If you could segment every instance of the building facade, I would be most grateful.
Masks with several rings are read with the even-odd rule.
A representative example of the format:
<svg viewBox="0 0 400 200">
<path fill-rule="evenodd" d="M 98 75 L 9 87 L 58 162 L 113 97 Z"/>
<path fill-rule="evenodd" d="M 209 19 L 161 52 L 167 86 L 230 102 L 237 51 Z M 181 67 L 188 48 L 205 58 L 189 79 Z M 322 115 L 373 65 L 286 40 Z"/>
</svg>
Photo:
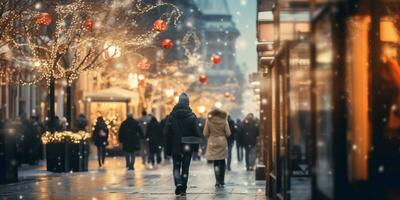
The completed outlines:
<svg viewBox="0 0 400 200">
<path fill-rule="evenodd" d="M 399 187 L 395 177 L 399 177 L 400 153 L 396 151 L 400 146 L 397 129 L 397 117 L 392 114 L 397 108 L 397 84 L 399 67 L 398 62 L 398 25 L 396 9 L 400 5 L 400 1 L 320 1 L 280 0 L 278 1 L 259 1 L 258 38 L 259 69 L 257 74 L 261 89 L 260 98 L 265 100 L 265 104 L 261 104 L 261 109 L 265 119 L 262 131 L 265 136 L 261 141 L 264 145 L 264 156 L 266 163 L 267 195 L 275 199 L 397 199 Z"/>
</svg>

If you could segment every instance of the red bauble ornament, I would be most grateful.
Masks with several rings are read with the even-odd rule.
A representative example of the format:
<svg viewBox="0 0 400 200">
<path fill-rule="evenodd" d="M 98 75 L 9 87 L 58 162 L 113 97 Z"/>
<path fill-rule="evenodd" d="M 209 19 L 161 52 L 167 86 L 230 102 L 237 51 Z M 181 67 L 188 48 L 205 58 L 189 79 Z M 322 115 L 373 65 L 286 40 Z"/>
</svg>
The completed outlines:
<svg viewBox="0 0 400 200">
<path fill-rule="evenodd" d="M 199 76 L 199 79 L 200 83 L 205 84 L 209 83 L 208 82 L 208 77 L 205 75 L 203 74 Z"/>
<path fill-rule="evenodd" d="M 165 40 L 161 41 L 161 46 L 166 49 L 169 49 L 173 47 L 173 43 L 171 39 L 163 39 Z"/>
<path fill-rule="evenodd" d="M 231 94 L 229 92 L 225 92 L 224 95 L 225 98 L 227 98 L 231 97 Z"/>
<path fill-rule="evenodd" d="M 221 57 L 218 55 L 213 55 L 211 58 L 212 63 L 215 64 L 220 64 L 221 62 Z"/>
<path fill-rule="evenodd" d="M 86 19 L 84 22 L 84 26 L 87 30 L 92 31 L 94 26 L 94 21 L 93 20 L 89 18 L 90 19 Z"/>
<path fill-rule="evenodd" d="M 166 30 L 168 25 L 167 22 L 161 19 L 156 20 L 153 24 L 153 28 L 155 31 L 162 32 Z"/>
<path fill-rule="evenodd" d="M 37 16 L 36 20 L 36 24 L 37 24 L 41 26 L 47 26 L 51 24 L 52 22 L 52 18 L 49 13 L 41 13 Z"/>
<path fill-rule="evenodd" d="M 151 65 L 148 59 L 147 58 L 143 58 L 137 65 L 139 69 L 140 68 L 142 70 L 147 70 L 149 69 Z"/>
<path fill-rule="evenodd" d="M 235 96 L 231 96 L 230 101 L 231 99 L 231 102 L 235 103 L 236 101 L 236 97 Z"/>
</svg>

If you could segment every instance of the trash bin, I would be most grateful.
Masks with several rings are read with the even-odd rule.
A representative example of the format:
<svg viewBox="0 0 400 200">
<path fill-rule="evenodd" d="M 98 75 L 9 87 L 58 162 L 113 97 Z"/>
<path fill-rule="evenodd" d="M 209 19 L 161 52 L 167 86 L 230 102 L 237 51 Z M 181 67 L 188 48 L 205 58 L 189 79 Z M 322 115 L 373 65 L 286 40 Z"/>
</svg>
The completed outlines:
<svg viewBox="0 0 400 200">
<path fill-rule="evenodd" d="M 4 129 L 0 129 L 0 184 L 5 184 L 15 182 L 19 181 L 18 180 L 18 168 L 16 140 L 17 140 L 16 135 L 16 129 L 11 127 L 10 128 Z"/>
</svg>

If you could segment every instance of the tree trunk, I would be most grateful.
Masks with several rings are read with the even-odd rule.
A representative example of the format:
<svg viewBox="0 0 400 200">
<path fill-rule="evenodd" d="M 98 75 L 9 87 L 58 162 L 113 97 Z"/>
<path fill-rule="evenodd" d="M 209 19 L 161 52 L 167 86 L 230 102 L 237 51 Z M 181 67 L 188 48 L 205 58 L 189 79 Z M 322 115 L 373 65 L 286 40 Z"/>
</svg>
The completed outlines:
<svg viewBox="0 0 400 200">
<path fill-rule="evenodd" d="M 68 83 L 66 87 L 67 96 L 66 105 L 66 116 L 68 124 L 67 126 L 67 130 L 71 130 L 72 124 L 72 97 L 72 84 L 70 83 Z"/>
<path fill-rule="evenodd" d="M 56 126 L 55 121 L 55 79 L 53 78 L 52 77 L 50 81 L 49 92 L 49 111 L 50 111 L 49 115 L 50 121 L 49 128 L 52 133 L 56 132 L 55 131 Z"/>
</svg>

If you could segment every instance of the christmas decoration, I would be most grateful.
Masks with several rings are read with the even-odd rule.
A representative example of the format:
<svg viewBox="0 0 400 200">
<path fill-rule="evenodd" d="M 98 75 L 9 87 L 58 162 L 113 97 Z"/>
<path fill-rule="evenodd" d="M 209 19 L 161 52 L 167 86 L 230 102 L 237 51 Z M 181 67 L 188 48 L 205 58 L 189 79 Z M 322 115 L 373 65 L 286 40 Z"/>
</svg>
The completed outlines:
<svg viewBox="0 0 400 200">
<path fill-rule="evenodd" d="M 163 32 L 167 29 L 168 25 L 169 24 L 165 21 L 161 19 L 156 20 L 153 24 L 153 28 L 154 30 L 159 32 Z"/>
<path fill-rule="evenodd" d="M 69 142 L 74 143 L 76 144 L 87 140 L 91 137 L 90 133 L 88 133 L 84 131 L 80 131 L 75 133 L 70 131 L 66 131 L 62 132 L 56 132 L 54 133 L 46 132 L 42 135 L 41 139 L 43 144 L 59 143 L 64 142 Z"/>
<path fill-rule="evenodd" d="M 171 39 L 163 39 L 165 40 L 161 41 L 161 46 L 166 49 L 169 49 L 173 47 L 173 43 Z"/>
<path fill-rule="evenodd" d="M 38 17 L 37 15 L 36 21 L 36 25 L 37 24 L 41 26 L 49 26 L 52 22 L 52 16 L 51 18 L 50 14 L 46 13 L 40 13 Z"/>
<path fill-rule="evenodd" d="M 230 98 L 231 96 L 232 95 L 228 92 L 225 92 L 224 95 L 225 98 Z"/>
<path fill-rule="evenodd" d="M 148 59 L 147 58 L 143 58 L 137 65 L 138 68 L 142 70 L 147 70 L 149 69 L 151 65 Z"/>
<path fill-rule="evenodd" d="M 93 30 L 94 22 L 93 20 L 89 18 L 90 19 L 86 19 L 84 23 L 84 27 L 89 31 L 92 31 Z"/>
<path fill-rule="evenodd" d="M 237 99 L 236 98 L 235 96 L 231 96 L 230 98 L 231 102 L 235 103 Z"/>
<path fill-rule="evenodd" d="M 215 64 L 220 64 L 221 62 L 221 57 L 218 55 L 213 55 L 211 58 L 212 63 Z"/>
<path fill-rule="evenodd" d="M 199 76 L 199 79 L 200 83 L 205 84 L 209 83 L 208 82 L 208 77 L 205 75 L 203 74 Z"/>
</svg>

